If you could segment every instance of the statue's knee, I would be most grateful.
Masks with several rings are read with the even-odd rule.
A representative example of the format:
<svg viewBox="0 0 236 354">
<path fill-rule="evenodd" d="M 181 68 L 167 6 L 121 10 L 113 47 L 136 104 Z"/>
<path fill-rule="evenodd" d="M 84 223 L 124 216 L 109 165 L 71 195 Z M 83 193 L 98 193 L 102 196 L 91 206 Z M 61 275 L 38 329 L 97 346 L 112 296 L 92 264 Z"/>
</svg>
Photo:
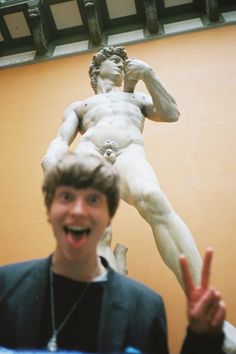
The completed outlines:
<svg viewBox="0 0 236 354">
<path fill-rule="evenodd" d="M 156 216 L 158 214 L 161 215 L 168 214 L 171 210 L 170 204 L 169 203 L 166 197 L 161 191 L 157 190 L 150 189 L 143 192 L 139 199 L 138 206 L 138 208 L 141 214 L 144 213 L 153 214 L 154 212 Z"/>
</svg>

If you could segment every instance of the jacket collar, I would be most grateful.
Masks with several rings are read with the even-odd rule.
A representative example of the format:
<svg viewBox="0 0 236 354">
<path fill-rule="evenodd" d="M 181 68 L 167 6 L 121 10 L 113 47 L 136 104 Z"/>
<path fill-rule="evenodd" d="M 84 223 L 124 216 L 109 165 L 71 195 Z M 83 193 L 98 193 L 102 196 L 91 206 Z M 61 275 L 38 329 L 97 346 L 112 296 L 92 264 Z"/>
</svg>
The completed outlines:
<svg viewBox="0 0 236 354">
<path fill-rule="evenodd" d="M 123 347 L 128 319 L 129 299 L 123 280 L 124 276 L 114 271 L 108 264 L 104 259 L 102 259 L 103 265 L 108 266 L 108 279 L 107 284 L 105 288 L 104 293 L 102 304 L 100 323 L 99 327 L 98 346 L 98 351 L 113 352 L 120 352 L 124 349 Z"/>
</svg>

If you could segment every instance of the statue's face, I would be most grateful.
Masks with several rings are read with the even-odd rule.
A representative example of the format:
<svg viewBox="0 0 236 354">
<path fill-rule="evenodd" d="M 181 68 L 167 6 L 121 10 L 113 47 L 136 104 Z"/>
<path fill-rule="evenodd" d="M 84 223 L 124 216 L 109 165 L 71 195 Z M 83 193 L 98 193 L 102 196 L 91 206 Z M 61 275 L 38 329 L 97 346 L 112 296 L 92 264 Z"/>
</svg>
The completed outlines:
<svg viewBox="0 0 236 354">
<path fill-rule="evenodd" d="M 112 55 L 112 56 L 106 59 L 101 65 L 99 74 L 102 79 L 109 79 L 113 81 L 118 86 L 120 86 L 123 80 L 124 73 L 123 70 L 124 64 L 123 59 L 116 55 Z"/>
</svg>

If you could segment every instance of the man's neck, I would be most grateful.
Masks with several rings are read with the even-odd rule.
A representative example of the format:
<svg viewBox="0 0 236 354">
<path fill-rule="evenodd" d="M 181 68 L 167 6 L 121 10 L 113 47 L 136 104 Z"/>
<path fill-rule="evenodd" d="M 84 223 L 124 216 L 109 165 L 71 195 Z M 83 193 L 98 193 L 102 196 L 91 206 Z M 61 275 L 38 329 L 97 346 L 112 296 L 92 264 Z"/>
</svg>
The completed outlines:
<svg viewBox="0 0 236 354">
<path fill-rule="evenodd" d="M 76 281 L 88 282 L 101 275 L 105 272 L 105 269 L 101 262 L 100 258 L 96 256 L 93 260 L 77 261 L 71 261 L 63 259 L 54 252 L 52 259 L 52 268 L 55 273 Z"/>
</svg>

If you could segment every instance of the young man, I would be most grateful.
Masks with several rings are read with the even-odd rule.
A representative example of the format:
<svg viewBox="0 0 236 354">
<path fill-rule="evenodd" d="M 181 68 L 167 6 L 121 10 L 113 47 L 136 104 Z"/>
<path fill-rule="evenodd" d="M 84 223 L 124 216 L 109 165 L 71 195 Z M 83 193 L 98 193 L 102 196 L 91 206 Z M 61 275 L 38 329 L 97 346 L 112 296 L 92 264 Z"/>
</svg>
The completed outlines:
<svg viewBox="0 0 236 354">
<path fill-rule="evenodd" d="M 8 348 L 23 349 L 74 350 L 86 352 L 113 353 L 124 352 L 131 347 L 139 352 L 155 354 L 168 354 L 165 312 L 161 297 L 149 288 L 114 271 L 105 260 L 97 257 L 97 246 L 110 224 L 119 203 L 119 177 L 114 167 L 98 156 L 68 153 L 46 173 L 43 188 L 48 219 L 52 227 L 56 243 L 54 253 L 48 258 L 0 267 L 0 346 Z M 210 264 L 212 252 L 207 251 L 203 267 L 201 284 L 198 288 L 194 286 L 185 257 L 180 260 L 188 301 L 189 328 L 181 354 L 220 354 L 223 337 L 222 327 L 225 316 L 225 307 L 218 292 L 208 287 Z"/>
</svg>

